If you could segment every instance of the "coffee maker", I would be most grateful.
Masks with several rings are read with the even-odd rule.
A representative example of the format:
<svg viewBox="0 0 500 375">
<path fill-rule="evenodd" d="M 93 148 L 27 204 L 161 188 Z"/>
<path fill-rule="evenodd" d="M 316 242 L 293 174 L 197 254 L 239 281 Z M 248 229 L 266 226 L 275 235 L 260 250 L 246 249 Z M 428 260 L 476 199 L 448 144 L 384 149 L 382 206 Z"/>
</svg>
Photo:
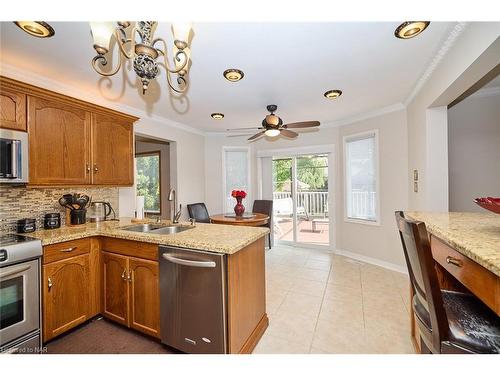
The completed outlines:
<svg viewBox="0 0 500 375">
<path fill-rule="evenodd" d="M 115 212 L 109 202 L 99 201 L 92 201 L 88 210 L 87 215 L 89 222 L 97 222 L 109 220 L 115 220 L 116 216 Z M 113 214 L 113 219 L 110 218 L 112 212 Z"/>
</svg>

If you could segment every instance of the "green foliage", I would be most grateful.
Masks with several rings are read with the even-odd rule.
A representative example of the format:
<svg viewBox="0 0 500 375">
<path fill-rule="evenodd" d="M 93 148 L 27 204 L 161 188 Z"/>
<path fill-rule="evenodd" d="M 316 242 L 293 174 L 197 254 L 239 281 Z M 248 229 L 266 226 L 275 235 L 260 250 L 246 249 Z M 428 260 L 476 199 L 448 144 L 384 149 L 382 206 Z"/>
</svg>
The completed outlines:
<svg viewBox="0 0 500 375">
<path fill-rule="evenodd" d="M 325 156 L 297 157 L 297 173 L 299 190 L 304 191 L 328 191 L 328 158 Z M 292 159 L 275 159 L 273 162 L 273 173 L 274 191 L 289 191 L 290 189 L 292 178 Z"/>
<path fill-rule="evenodd" d="M 160 196 L 159 163 L 159 155 L 146 155 L 144 156 L 137 156 L 137 174 L 136 178 L 137 184 L 137 196 L 145 196 L 145 211 L 160 211 Z"/>
</svg>

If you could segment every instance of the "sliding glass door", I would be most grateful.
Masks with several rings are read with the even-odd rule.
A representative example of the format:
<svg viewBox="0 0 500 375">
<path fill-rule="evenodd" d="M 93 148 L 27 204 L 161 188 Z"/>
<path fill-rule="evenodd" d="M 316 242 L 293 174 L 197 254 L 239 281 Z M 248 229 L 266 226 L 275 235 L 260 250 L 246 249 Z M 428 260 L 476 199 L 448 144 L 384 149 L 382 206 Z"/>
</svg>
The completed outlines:
<svg viewBox="0 0 500 375">
<path fill-rule="evenodd" d="M 310 154 L 283 158 L 273 158 L 273 177 L 274 235 L 276 240 L 297 244 L 330 245 L 329 193 L 328 154 Z"/>
</svg>

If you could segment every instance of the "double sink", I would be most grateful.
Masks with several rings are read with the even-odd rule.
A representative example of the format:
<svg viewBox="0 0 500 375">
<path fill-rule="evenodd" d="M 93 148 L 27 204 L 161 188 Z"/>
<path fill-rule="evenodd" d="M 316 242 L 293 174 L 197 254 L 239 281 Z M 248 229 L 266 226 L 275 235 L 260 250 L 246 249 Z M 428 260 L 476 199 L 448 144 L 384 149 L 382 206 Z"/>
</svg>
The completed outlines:
<svg viewBox="0 0 500 375">
<path fill-rule="evenodd" d="M 119 228 L 126 231 L 135 232 L 156 234 L 172 234 L 179 233 L 192 228 L 192 226 L 167 225 L 148 223 L 146 224 L 140 224 L 123 227 Z"/>
</svg>

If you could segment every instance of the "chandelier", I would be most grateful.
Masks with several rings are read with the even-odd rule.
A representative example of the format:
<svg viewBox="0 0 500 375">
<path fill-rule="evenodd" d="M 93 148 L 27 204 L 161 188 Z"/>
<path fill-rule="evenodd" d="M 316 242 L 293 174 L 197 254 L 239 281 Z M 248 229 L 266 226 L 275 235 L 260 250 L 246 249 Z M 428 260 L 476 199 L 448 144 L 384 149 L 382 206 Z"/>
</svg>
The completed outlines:
<svg viewBox="0 0 500 375">
<path fill-rule="evenodd" d="M 90 22 L 91 31 L 95 49 L 97 54 L 92 60 L 92 66 L 97 73 L 107 77 L 112 76 L 119 71 L 123 63 L 124 59 L 133 60 L 133 69 L 142 82 L 142 92 L 145 93 L 151 80 L 155 79 L 159 72 L 161 64 L 165 67 L 168 86 L 177 93 L 183 93 L 186 89 L 188 84 L 186 76 L 188 72 L 190 60 L 190 50 L 188 44 L 191 25 L 186 23 L 172 25 L 174 44 L 172 52 L 173 66 L 169 65 L 167 43 L 163 38 L 154 38 L 154 33 L 157 25 L 157 21 L 138 21 L 134 25 L 126 20 L 118 22 Z M 102 70 L 109 63 L 106 54 L 109 52 L 113 36 L 119 48 L 119 57 L 117 65 L 109 70 Z M 159 56 L 163 57 L 163 64 L 156 61 Z"/>
</svg>

